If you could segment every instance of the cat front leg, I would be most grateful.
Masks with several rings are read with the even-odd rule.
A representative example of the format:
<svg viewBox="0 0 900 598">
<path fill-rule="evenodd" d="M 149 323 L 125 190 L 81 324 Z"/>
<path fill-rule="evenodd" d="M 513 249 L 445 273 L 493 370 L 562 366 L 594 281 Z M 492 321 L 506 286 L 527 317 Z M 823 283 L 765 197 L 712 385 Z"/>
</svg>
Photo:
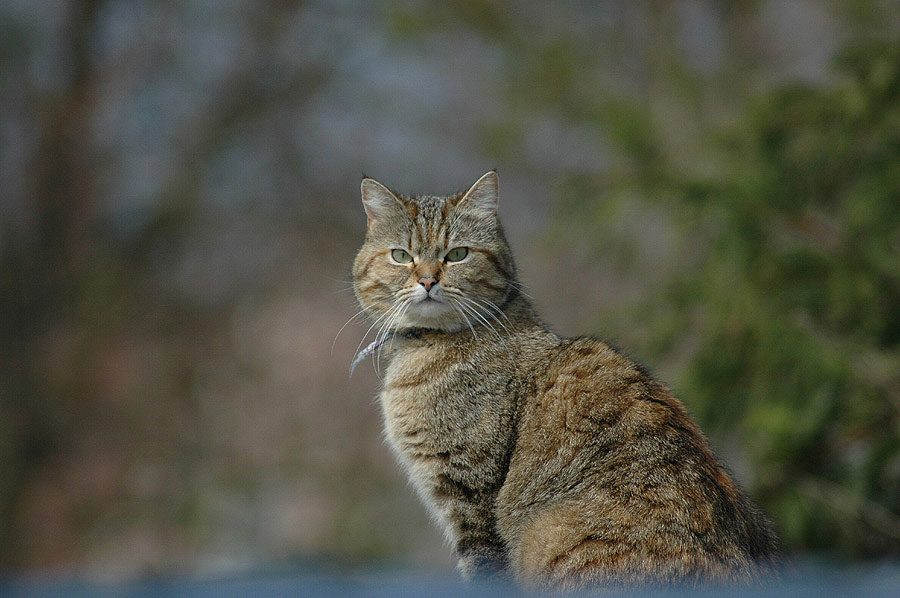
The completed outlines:
<svg viewBox="0 0 900 598">
<path fill-rule="evenodd" d="M 457 567 L 461 575 L 467 580 L 480 579 L 493 579 L 509 577 L 508 572 L 508 560 L 504 550 L 499 550 L 495 547 L 486 546 L 468 550 L 469 551 L 460 554 Z"/>
<path fill-rule="evenodd" d="M 467 579 L 503 576 L 508 569 L 509 560 L 507 547 L 496 531 L 495 503 L 496 493 L 472 488 L 461 483 L 449 475 L 440 475 L 434 493 L 435 503 L 443 514 L 458 560 L 458 570 Z"/>
</svg>

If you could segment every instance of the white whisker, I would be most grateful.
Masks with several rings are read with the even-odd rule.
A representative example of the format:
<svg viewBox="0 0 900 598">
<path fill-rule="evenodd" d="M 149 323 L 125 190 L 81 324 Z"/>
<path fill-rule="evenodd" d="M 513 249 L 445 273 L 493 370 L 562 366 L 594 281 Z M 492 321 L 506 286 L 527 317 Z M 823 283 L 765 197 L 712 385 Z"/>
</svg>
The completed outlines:
<svg viewBox="0 0 900 598">
<path fill-rule="evenodd" d="M 499 338 L 499 333 L 485 320 L 476 308 L 471 305 L 472 299 L 465 296 L 463 293 L 456 289 L 450 288 L 448 289 L 444 288 L 449 298 L 455 298 L 457 304 L 460 308 L 465 310 L 469 314 L 473 315 L 481 324 L 491 328 Z M 473 330 L 471 323 L 468 322 L 468 318 L 466 318 L 469 325 Z M 479 307 L 484 307 L 479 304 L 475 303 Z"/>
<path fill-rule="evenodd" d="M 358 355 L 362 346 L 372 329 L 379 325 L 383 320 L 391 315 L 396 304 L 392 305 L 390 309 L 376 319 L 374 321 L 367 330 L 362 337 L 359 343 L 356 352 L 357 356 Z M 352 365 L 351 367 L 351 374 L 352 372 Z"/>
<path fill-rule="evenodd" d="M 495 315 L 488 313 L 488 309 L 475 302 L 474 298 L 463 298 L 463 307 L 467 307 L 469 312 L 473 314 L 478 321 L 482 323 L 485 327 L 490 329 L 497 338 L 504 346 L 509 356 L 513 358 L 513 353 L 504 338 L 494 326 L 484 317 L 489 314 L 504 330 L 508 332 L 506 327 Z M 484 310 L 484 313 L 475 308 L 479 306 Z"/>
<path fill-rule="evenodd" d="M 511 286 L 518 292 L 530 300 L 534 301 L 533 297 L 525 291 L 526 286 L 519 282 L 511 279 L 507 279 L 506 282 Z"/>
<path fill-rule="evenodd" d="M 503 341 L 502 337 L 497 330 L 484 316 L 477 308 L 477 304 L 474 304 L 471 299 L 467 299 L 463 305 L 468 307 L 468 308 L 475 318 L 488 328 L 496 335 L 499 340 Z"/>
<path fill-rule="evenodd" d="M 485 308 L 486 312 L 503 328 L 508 331 L 507 326 L 499 320 L 498 315 L 503 317 L 507 323 L 512 324 L 508 317 L 499 306 L 487 299 L 470 297 L 469 300 L 472 301 L 478 305 Z"/>
<path fill-rule="evenodd" d="M 376 372 L 380 377 L 379 365 L 379 361 L 381 344 L 385 341 L 392 328 L 393 324 L 398 316 L 409 300 L 402 297 L 398 297 L 393 304 L 389 313 L 391 314 L 380 327 L 376 334 L 376 341 L 378 349 L 375 353 L 375 357 L 373 360 L 373 366 Z"/>
<path fill-rule="evenodd" d="M 471 322 L 468 317 L 463 311 L 459 302 L 448 296 L 448 300 L 451 306 L 461 316 L 472 332 L 474 337 L 477 339 L 479 338 Z"/>
<path fill-rule="evenodd" d="M 407 311 L 412 302 L 412 298 L 407 298 L 402 300 L 398 303 L 393 315 L 386 323 L 379 336 L 380 342 L 373 361 L 376 372 L 380 375 L 380 358 L 383 348 L 383 344 L 394 331 L 395 326 Z"/>
<path fill-rule="evenodd" d="M 336 344 L 336 341 L 338 337 L 348 324 L 361 315 L 366 312 L 365 308 L 361 309 L 349 319 L 345 323 L 339 330 L 337 334 L 335 335 L 331 349 L 331 353 L 333 354 L 334 348 Z"/>
<path fill-rule="evenodd" d="M 367 330 L 364 334 L 359 343 L 357 349 L 357 353 L 358 353 L 366 339 L 369 333 L 376 326 L 385 318 L 392 312 L 389 310 L 384 314 L 383 314 L 376 319 L 374 321 Z"/>
<path fill-rule="evenodd" d="M 402 312 L 398 315 L 397 320 L 398 325 L 400 321 L 404 317 L 409 308 L 413 303 L 412 299 L 408 299 L 405 306 Z M 391 348 L 393 348 L 393 336 L 391 339 Z"/>
</svg>

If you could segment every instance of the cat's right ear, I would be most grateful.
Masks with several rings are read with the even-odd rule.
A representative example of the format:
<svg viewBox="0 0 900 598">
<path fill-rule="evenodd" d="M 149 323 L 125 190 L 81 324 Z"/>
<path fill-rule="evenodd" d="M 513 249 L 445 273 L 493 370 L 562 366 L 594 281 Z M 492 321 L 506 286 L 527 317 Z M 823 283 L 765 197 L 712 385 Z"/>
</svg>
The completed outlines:
<svg viewBox="0 0 900 598">
<path fill-rule="evenodd" d="M 495 170 L 491 170 L 481 176 L 462 197 L 457 204 L 468 206 L 486 216 L 494 216 L 497 214 L 498 200 L 498 177 Z"/>
<path fill-rule="evenodd" d="M 396 212 L 403 207 L 401 201 L 388 189 L 385 186 L 371 178 L 365 177 L 361 183 L 361 195 L 364 208 L 367 215 L 369 229 L 376 221 L 385 219 L 389 214 Z"/>
</svg>

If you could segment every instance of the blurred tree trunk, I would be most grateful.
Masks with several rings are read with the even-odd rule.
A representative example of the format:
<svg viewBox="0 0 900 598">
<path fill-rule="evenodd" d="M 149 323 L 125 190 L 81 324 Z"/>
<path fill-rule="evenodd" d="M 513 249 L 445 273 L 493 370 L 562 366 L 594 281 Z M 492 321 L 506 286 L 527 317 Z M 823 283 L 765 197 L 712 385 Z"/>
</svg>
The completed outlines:
<svg viewBox="0 0 900 598">
<path fill-rule="evenodd" d="M 72 316 L 86 256 L 90 249 L 92 167 L 86 140 L 87 123 L 90 116 L 93 82 L 90 51 L 90 42 L 103 1 L 97 0 L 69 1 L 65 19 L 65 55 L 69 63 L 65 86 L 44 94 L 32 91 L 30 101 L 39 130 L 39 144 L 26 174 L 36 229 L 20 236 L 28 247 L 15 246 L 11 240 L 1 249 L 0 273 L 4 324 L 3 337 L 3 380 L 0 410 L 2 471 L 0 475 L 0 569 L 14 568 L 29 557 L 22 551 L 24 531 L 17 524 L 19 509 L 30 475 L 50 460 L 73 433 L 71 410 L 77 408 L 71 397 L 60 397 L 51 392 L 42 351 L 42 339 Z"/>
</svg>

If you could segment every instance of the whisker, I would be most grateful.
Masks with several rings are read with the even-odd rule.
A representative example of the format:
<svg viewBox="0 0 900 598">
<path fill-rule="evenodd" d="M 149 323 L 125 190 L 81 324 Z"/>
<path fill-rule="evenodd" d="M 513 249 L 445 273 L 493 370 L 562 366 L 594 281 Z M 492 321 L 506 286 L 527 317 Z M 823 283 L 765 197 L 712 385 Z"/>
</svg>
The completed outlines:
<svg viewBox="0 0 900 598">
<path fill-rule="evenodd" d="M 389 313 L 390 315 L 384 321 L 376 332 L 375 337 L 375 345 L 374 354 L 372 360 L 373 370 L 380 378 L 381 376 L 377 361 L 380 354 L 380 345 L 383 341 L 386 328 L 389 327 L 391 322 L 399 309 L 400 303 L 396 301 L 391 307 Z"/>
<path fill-rule="evenodd" d="M 394 301 L 388 310 L 375 319 L 363 335 L 357 347 L 356 354 L 357 356 L 363 344 L 371 331 L 377 327 L 379 332 L 376 332 L 376 342 L 386 323 L 395 315 L 397 310 L 408 300 L 412 297 L 414 289 L 403 291 L 394 296 Z"/>
<path fill-rule="evenodd" d="M 383 340 L 386 329 L 389 327 L 391 322 L 402 304 L 403 303 L 399 301 L 391 305 L 388 316 L 379 327 L 375 334 L 375 341 L 379 342 Z"/>
<path fill-rule="evenodd" d="M 483 319 L 480 315 L 478 311 L 472 306 L 470 300 L 467 298 L 462 298 L 460 302 L 460 307 L 465 310 L 468 314 L 472 315 L 475 319 L 483 325 L 485 324 Z"/>
<path fill-rule="evenodd" d="M 478 339 L 479 337 L 467 315 L 462 311 L 461 304 L 453 298 L 447 297 L 451 305 L 460 315 L 468 326 L 472 332 L 474 337 Z"/>
<path fill-rule="evenodd" d="M 322 277 L 334 282 L 343 283 L 352 285 L 354 281 L 352 280 L 340 279 L 325 275 L 321 275 Z"/>
<path fill-rule="evenodd" d="M 384 319 L 390 315 L 393 309 L 393 305 L 392 308 L 377 318 L 367 330 L 362 337 L 357 347 L 356 354 L 358 354 L 370 331 Z"/>
<path fill-rule="evenodd" d="M 521 294 L 527 298 L 533 301 L 535 300 L 534 297 L 525 291 L 526 285 L 523 284 L 515 280 L 510 279 L 506 279 L 507 283 L 514 288 Z"/>
<path fill-rule="evenodd" d="M 507 322 L 511 325 L 512 323 L 502 308 L 495 303 L 487 299 L 482 298 L 481 300 L 491 306 L 498 314 L 502 315 Z"/>
<path fill-rule="evenodd" d="M 380 371 L 380 362 L 381 354 L 384 349 L 383 343 L 386 342 L 388 335 L 391 335 L 391 350 L 393 346 L 394 337 L 392 333 L 396 332 L 395 327 L 401 320 L 413 302 L 412 298 L 410 298 L 405 300 L 401 307 L 397 310 L 382 338 L 382 343 L 379 347 L 375 357 L 376 368 Z"/>
<path fill-rule="evenodd" d="M 380 350 L 380 345 L 384 342 L 391 329 L 395 320 L 403 308 L 406 306 L 408 299 L 398 298 L 392 306 L 391 305 L 390 315 L 379 328 L 376 334 L 376 345 Z M 373 365 L 376 365 L 377 358 L 381 354 L 379 349 L 376 353 L 376 359 L 373 359 Z M 376 366 L 376 374 L 379 370 Z"/>
<path fill-rule="evenodd" d="M 499 306 L 487 299 L 470 297 L 469 300 L 484 308 L 498 324 L 508 331 L 507 326 L 498 319 L 498 314 L 504 318 L 511 326 L 512 324 L 508 317 Z"/>
<path fill-rule="evenodd" d="M 469 312 L 479 322 L 486 328 L 489 328 L 497 338 L 503 342 L 502 338 L 498 331 L 486 320 L 481 312 L 473 305 L 472 305 L 470 300 L 464 300 L 460 305 Z"/>
<path fill-rule="evenodd" d="M 507 335 L 511 334 L 509 326 L 512 326 L 512 323 L 503 311 L 495 305 L 491 303 L 492 309 L 486 310 L 486 314 L 502 328 Z M 506 324 L 499 319 L 498 314 L 506 320 Z"/>
<path fill-rule="evenodd" d="M 412 299 L 410 298 L 411 299 L 407 300 L 406 305 L 403 309 L 403 310 L 399 315 L 397 319 L 399 324 L 399 320 L 401 320 L 405 315 L 409 308 L 413 303 Z M 392 336 L 391 341 L 391 348 L 393 348 L 393 342 L 394 338 Z"/>
<path fill-rule="evenodd" d="M 390 310 L 391 316 L 380 328 L 376 335 L 376 339 L 384 340 L 391 329 L 395 321 L 403 314 L 406 310 L 412 302 L 414 291 L 405 292 L 401 292 L 396 296 L 395 301 L 392 305 Z"/>
<path fill-rule="evenodd" d="M 380 358 L 383 348 L 383 344 L 392 332 L 394 327 L 406 312 L 412 302 L 411 297 L 398 303 L 393 315 L 382 328 L 380 335 L 376 338 L 380 338 L 380 343 L 376 352 L 373 361 L 376 371 L 380 375 Z"/>
<path fill-rule="evenodd" d="M 345 323 L 339 330 L 337 334 L 335 335 L 331 349 L 332 356 L 335 347 L 337 338 L 346 327 L 351 322 L 358 317 L 366 312 L 366 308 L 362 308 L 348 320 Z"/>
<path fill-rule="evenodd" d="M 476 319 L 488 328 L 490 328 L 497 337 L 502 341 L 502 337 L 496 329 L 491 325 L 489 321 L 484 318 L 484 316 L 476 307 L 477 304 L 473 304 L 471 298 L 462 304 L 467 307 Z"/>
<path fill-rule="evenodd" d="M 444 288 L 449 298 L 456 298 L 461 308 L 466 308 L 467 312 L 475 316 L 480 322 L 493 330 L 499 337 L 499 333 L 483 318 L 481 313 L 476 308 L 469 304 L 474 302 L 474 305 L 483 310 L 501 325 L 508 332 L 508 328 L 501 322 L 497 318 L 494 314 L 490 313 L 489 309 L 480 303 L 476 302 L 473 298 L 465 296 L 461 291 L 452 288 L 448 289 Z"/>
<path fill-rule="evenodd" d="M 497 338 L 504 346 L 509 356 L 513 356 L 512 351 L 501 334 L 497 330 L 476 308 L 474 302 L 474 298 L 467 298 L 466 301 L 471 304 L 468 306 L 469 310 L 478 320 L 495 334 Z M 496 319 L 496 316 L 492 316 L 505 330 L 506 328 L 500 321 Z"/>
</svg>

